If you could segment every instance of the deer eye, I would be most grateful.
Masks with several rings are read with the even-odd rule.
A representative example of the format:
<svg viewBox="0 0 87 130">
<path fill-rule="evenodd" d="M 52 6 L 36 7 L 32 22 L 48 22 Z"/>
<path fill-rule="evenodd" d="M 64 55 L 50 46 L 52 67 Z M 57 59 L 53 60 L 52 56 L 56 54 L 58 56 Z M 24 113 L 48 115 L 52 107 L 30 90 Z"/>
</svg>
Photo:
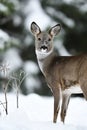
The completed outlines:
<svg viewBox="0 0 87 130">
<path fill-rule="evenodd" d="M 51 38 L 49 38 L 48 41 L 51 41 Z"/>
<path fill-rule="evenodd" d="M 41 38 L 38 38 L 38 41 L 41 41 Z"/>
</svg>

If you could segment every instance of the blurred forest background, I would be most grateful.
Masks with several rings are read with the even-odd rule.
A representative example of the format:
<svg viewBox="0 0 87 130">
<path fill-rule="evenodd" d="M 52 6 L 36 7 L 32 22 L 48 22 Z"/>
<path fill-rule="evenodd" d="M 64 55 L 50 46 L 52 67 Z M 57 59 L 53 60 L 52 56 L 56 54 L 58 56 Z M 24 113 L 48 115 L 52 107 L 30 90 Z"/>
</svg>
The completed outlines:
<svg viewBox="0 0 87 130">
<path fill-rule="evenodd" d="M 15 85 L 20 87 L 20 92 L 25 95 L 26 95 L 33 92 L 37 93 L 41 95 L 51 95 L 50 89 L 47 86 L 44 78 L 42 74 L 39 69 L 36 58 L 34 46 L 34 38 L 31 33 L 30 30 L 30 25 L 32 21 L 34 21 L 43 29 L 41 30 L 46 30 L 50 27 L 58 23 L 62 24 L 62 28 L 61 32 L 58 37 L 55 38 L 54 43 L 59 55 L 73 55 L 85 52 L 87 52 L 87 0 L 0 0 L 0 82 L 0 90 L 2 91 L 3 82 L 7 81 L 8 79 L 7 87 L 8 85 L 8 91 L 13 91 Z"/>
</svg>

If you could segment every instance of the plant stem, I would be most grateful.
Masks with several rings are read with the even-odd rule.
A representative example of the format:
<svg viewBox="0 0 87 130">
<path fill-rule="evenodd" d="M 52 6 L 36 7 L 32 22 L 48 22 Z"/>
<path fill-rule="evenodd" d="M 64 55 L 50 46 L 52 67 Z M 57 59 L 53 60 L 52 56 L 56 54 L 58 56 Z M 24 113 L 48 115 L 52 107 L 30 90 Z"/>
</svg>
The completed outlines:
<svg viewBox="0 0 87 130">
<path fill-rule="evenodd" d="M 17 88 L 17 108 L 19 108 L 19 90 Z"/>
<path fill-rule="evenodd" d="M 5 95 L 6 107 L 5 112 L 6 110 L 6 115 L 8 115 L 8 105 L 7 98 L 7 94 L 5 90 Z"/>
</svg>

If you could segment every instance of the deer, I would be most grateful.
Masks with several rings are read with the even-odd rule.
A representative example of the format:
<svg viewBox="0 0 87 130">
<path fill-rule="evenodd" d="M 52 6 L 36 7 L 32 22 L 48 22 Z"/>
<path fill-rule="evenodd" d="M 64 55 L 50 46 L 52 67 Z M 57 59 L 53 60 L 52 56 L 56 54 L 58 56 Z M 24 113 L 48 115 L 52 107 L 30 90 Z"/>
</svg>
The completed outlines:
<svg viewBox="0 0 87 130">
<path fill-rule="evenodd" d="M 72 56 L 58 56 L 54 48 L 53 41 L 55 37 L 56 36 L 58 35 L 61 29 L 61 25 L 59 23 L 52 27 L 47 31 L 41 31 L 40 27 L 34 22 L 32 22 L 30 27 L 31 29 L 31 31 L 35 38 L 35 50 L 37 59 L 39 66 L 39 67 L 45 78 L 48 86 L 51 90 L 53 94 L 54 102 L 54 108 L 53 119 L 53 123 L 56 123 L 57 121 L 57 117 L 60 110 L 60 118 L 63 123 L 65 122 L 65 119 L 69 103 L 71 95 L 74 94 L 84 93 L 83 94 L 84 96 L 87 101 L 87 54 L 80 54 Z"/>
</svg>

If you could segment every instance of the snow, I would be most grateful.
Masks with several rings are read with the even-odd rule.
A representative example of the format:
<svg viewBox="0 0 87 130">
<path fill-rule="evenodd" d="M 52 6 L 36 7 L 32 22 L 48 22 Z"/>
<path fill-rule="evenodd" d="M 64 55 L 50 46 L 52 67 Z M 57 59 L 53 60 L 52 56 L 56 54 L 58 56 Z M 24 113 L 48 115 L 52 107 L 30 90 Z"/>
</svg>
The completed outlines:
<svg viewBox="0 0 87 130">
<path fill-rule="evenodd" d="M 57 17 L 62 20 L 63 19 L 62 23 L 63 21 L 68 27 L 73 28 L 75 25 L 75 23 L 73 19 L 69 18 L 66 16 L 61 12 L 60 11 L 56 12 L 55 11 L 53 8 L 49 7 L 48 6 L 47 12 L 50 14 L 55 16 L 56 17 Z"/>
<path fill-rule="evenodd" d="M 63 0 L 64 2 L 68 4 L 72 2 L 74 0 Z"/>
<path fill-rule="evenodd" d="M 55 47 L 58 51 L 61 57 L 62 56 L 70 56 L 70 52 L 69 54 L 68 52 L 64 46 L 62 40 L 58 40 L 60 41 L 55 41 Z"/>
<path fill-rule="evenodd" d="M 56 124 L 55 125 L 52 121 L 53 111 L 53 97 L 42 97 L 38 95 L 34 94 L 31 94 L 27 96 L 19 95 L 19 107 L 17 110 L 16 105 L 16 95 L 14 94 L 8 94 L 8 115 L 6 116 L 4 111 L 2 110 L 1 116 L 0 119 L 0 130 L 55 130 L 53 129 L 58 130 L 58 129 L 61 130 L 87 130 L 87 103 L 84 99 L 78 98 L 72 98 L 70 102 L 66 118 L 65 124 L 64 124 L 58 120 Z M 3 100 L 4 95 L 2 93 L 0 96 L 0 100 Z M 0 107 L 0 112 L 1 110 L 1 105 Z M 3 107 L 2 108 L 3 110 Z"/>
<path fill-rule="evenodd" d="M 8 41 L 10 40 L 8 39 L 10 39 L 8 34 L 1 29 L 0 30 L 0 49 L 3 49 L 5 45 L 3 44 Z"/>
<path fill-rule="evenodd" d="M 4 4 L 0 3 L 0 11 L 4 12 L 8 11 L 8 9 Z"/>
<path fill-rule="evenodd" d="M 26 75 L 25 81 L 25 85 L 27 89 L 27 92 L 28 90 L 30 94 L 30 92 L 34 92 L 35 87 L 36 88 L 40 88 L 40 82 L 36 77 L 35 79 L 35 74 L 36 76 L 39 71 L 39 69 L 36 63 L 32 61 L 28 61 L 24 63 L 24 71 Z"/>
<path fill-rule="evenodd" d="M 30 93 L 34 92 L 36 88 L 37 89 L 41 89 L 40 88 L 41 83 L 40 83 L 39 79 L 36 78 L 32 75 L 28 75 L 25 80 L 25 85 L 27 89 L 27 92 Z"/>
<path fill-rule="evenodd" d="M 20 25 L 22 21 L 20 16 L 16 15 L 14 15 L 13 20 L 13 22 L 15 26 L 19 26 Z"/>
<path fill-rule="evenodd" d="M 5 54 L 4 57 L 3 63 L 7 62 L 10 66 L 10 70 L 8 71 L 12 71 L 16 69 L 21 66 L 22 62 L 21 58 L 18 53 L 18 50 L 14 48 L 10 48 L 12 49 L 8 49 Z"/>
<path fill-rule="evenodd" d="M 20 2 L 17 0 L 13 1 L 15 0 L 9 0 L 9 2 L 13 4 L 16 10 L 19 10 L 20 8 Z"/>
<path fill-rule="evenodd" d="M 86 13 L 87 11 L 87 3 L 83 4 L 85 5 L 80 6 L 80 8 L 79 8 L 81 12 L 85 13 L 84 12 Z"/>
<path fill-rule="evenodd" d="M 33 74 L 37 74 L 39 71 L 39 69 L 36 63 L 32 61 L 28 61 L 24 63 L 24 69 L 26 73 Z"/>
<path fill-rule="evenodd" d="M 30 14 L 28 15 L 27 16 L 27 17 L 25 21 L 25 25 L 27 29 L 31 26 L 29 25 L 34 21 L 43 29 L 45 29 L 49 24 L 50 26 L 51 20 L 44 12 L 41 7 L 39 0 L 30 0 L 26 7 L 24 11 L 25 11 L 25 14 Z"/>
</svg>

